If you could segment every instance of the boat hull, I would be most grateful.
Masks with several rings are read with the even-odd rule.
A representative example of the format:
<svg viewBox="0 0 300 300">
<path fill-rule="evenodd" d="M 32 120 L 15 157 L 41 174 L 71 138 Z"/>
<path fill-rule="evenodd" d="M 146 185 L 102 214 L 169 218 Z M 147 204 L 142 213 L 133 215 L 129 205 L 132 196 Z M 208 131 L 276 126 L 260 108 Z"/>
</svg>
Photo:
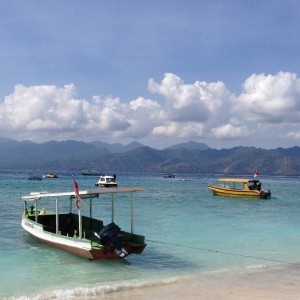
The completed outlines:
<svg viewBox="0 0 300 300">
<path fill-rule="evenodd" d="M 98 186 L 108 188 L 113 187 L 117 187 L 117 183 L 96 183 L 95 186 Z"/>
<path fill-rule="evenodd" d="M 93 244 L 90 240 L 75 238 L 77 237 L 70 237 L 59 234 L 52 233 L 44 230 L 42 225 L 31 220 L 23 216 L 22 221 L 22 225 L 23 229 L 27 231 L 31 236 L 35 238 L 41 242 L 56 248 L 61 249 L 72 254 L 88 259 L 92 260 L 109 259 L 116 259 L 121 257 L 114 251 L 110 245 L 104 246 L 98 244 L 96 247 L 91 245 Z M 125 248 L 128 254 L 138 254 L 142 253 L 147 244 L 137 246 L 126 244 Z"/>
<path fill-rule="evenodd" d="M 49 178 L 58 178 L 58 175 L 56 174 L 47 174 L 46 177 Z"/>
<path fill-rule="evenodd" d="M 81 172 L 81 175 L 86 176 L 102 176 L 103 174 L 102 173 L 94 172 Z"/>
<path fill-rule="evenodd" d="M 32 234 L 30 234 L 31 236 L 35 238 L 41 242 L 53 247 L 60 249 L 75 255 L 78 256 L 88 259 L 93 260 L 94 258 L 92 254 L 91 255 L 91 251 L 79 248 L 66 245 L 62 244 L 63 243 L 51 242 L 51 241 L 40 238 Z"/>
<path fill-rule="evenodd" d="M 271 195 L 270 192 L 266 192 L 262 191 L 254 190 L 234 189 L 226 186 L 214 185 L 209 185 L 209 189 L 211 190 L 214 195 L 221 196 L 232 197 L 241 198 L 239 197 L 246 198 L 263 198 L 265 199 L 270 198 Z"/>
</svg>

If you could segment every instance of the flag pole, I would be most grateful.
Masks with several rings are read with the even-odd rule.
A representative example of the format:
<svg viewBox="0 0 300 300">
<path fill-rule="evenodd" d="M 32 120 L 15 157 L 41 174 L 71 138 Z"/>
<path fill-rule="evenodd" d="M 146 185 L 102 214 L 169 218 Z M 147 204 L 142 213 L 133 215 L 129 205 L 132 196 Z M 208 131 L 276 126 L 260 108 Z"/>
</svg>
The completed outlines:
<svg viewBox="0 0 300 300">
<path fill-rule="evenodd" d="M 80 194 L 79 195 L 79 190 L 78 185 L 74 178 L 73 176 L 73 178 L 75 193 L 76 204 L 78 211 L 78 218 L 79 230 L 79 234 L 78 236 L 81 240 L 82 236 L 82 219 L 81 208 L 81 204 L 82 200 Z"/>
<path fill-rule="evenodd" d="M 82 236 L 82 219 L 81 210 L 79 207 L 78 211 L 79 225 L 79 237 L 81 240 Z"/>
</svg>

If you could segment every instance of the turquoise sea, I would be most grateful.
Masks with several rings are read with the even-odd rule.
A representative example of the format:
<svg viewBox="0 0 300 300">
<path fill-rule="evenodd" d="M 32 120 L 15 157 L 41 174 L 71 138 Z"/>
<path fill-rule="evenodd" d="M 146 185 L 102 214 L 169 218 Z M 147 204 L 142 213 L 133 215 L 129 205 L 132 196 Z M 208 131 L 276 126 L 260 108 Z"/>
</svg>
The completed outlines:
<svg viewBox="0 0 300 300">
<path fill-rule="evenodd" d="M 20 224 L 23 207 L 21 196 L 36 191 L 68 191 L 73 190 L 72 174 L 60 174 L 61 178 L 38 181 L 27 180 L 28 174 L 12 172 L 0 172 L 0 299 L 74 299 L 81 297 L 98 296 L 122 289 L 141 288 L 160 282 L 165 282 L 198 274 L 252 270 L 300 263 L 300 177 L 260 177 L 263 183 L 263 188 L 272 190 L 271 200 L 255 200 L 237 199 L 213 196 L 207 187 L 208 182 L 217 182 L 217 176 L 185 175 L 186 182 L 179 175 L 174 179 L 164 179 L 161 174 L 118 174 L 117 180 L 120 186 L 144 186 L 146 191 L 135 193 L 135 232 L 146 236 L 147 246 L 142 255 L 132 255 L 124 259 L 104 261 L 90 261 L 40 243 L 24 232 Z M 115 221 L 123 230 L 130 230 L 130 201 L 125 202 L 116 195 L 116 208 Z M 79 174 L 74 174 L 80 190 L 95 188 L 96 177 L 84 177 Z M 106 224 L 110 222 L 110 201 L 104 201 L 95 208 Z"/>
</svg>

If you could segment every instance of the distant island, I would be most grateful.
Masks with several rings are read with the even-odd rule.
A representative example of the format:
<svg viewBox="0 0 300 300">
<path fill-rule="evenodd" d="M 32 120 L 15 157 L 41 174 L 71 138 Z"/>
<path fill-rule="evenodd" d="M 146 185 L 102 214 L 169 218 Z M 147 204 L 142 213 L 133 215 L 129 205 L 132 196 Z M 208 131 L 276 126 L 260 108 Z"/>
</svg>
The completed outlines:
<svg viewBox="0 0 300 300">
<path fill-rule="evenodd" d="M 113 144 L 98 141 L 87 143 L 73 140 L 60 142 L 52 141 L 39 144 L 29 141 L 17 141 L 0 137 L 0 170 L 44 170 L 69 171 L 96 170 L 103 173 L 120 172 L 140 172 L 206 174 L 253 174 L 256 169 L 264 175 L 300 176 L 300 147 L 280 148 L 269 150 L 252 147 L 234 147 L 230 149 L 213 149 L 205 144 L 192 141 L 175 145 L 162 150 L 154 149 L 137 142 L 131 143 L 125 146 L 119 143 Z"/>
</svg>

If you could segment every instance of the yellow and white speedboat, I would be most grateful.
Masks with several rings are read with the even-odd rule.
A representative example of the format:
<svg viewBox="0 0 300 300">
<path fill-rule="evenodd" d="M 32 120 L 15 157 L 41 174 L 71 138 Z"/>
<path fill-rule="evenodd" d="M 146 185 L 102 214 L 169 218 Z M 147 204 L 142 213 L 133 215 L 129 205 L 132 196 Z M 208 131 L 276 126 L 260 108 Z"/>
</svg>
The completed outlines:
<svg viewBox="0 0 300 300">
<path fill-rule="evenodd" d="M 228 178 L 221 178 L 218 180 L 224 184 L 211 185 L 207 187 L 212 191 L 214 195 L 233 197 L 255 198 L 259 198 L 268 199 L 272 196 L 270 190 L 264 192 L 261 188 L 261 182 L 256 179 L 248 179 Z"/>
</svg>

